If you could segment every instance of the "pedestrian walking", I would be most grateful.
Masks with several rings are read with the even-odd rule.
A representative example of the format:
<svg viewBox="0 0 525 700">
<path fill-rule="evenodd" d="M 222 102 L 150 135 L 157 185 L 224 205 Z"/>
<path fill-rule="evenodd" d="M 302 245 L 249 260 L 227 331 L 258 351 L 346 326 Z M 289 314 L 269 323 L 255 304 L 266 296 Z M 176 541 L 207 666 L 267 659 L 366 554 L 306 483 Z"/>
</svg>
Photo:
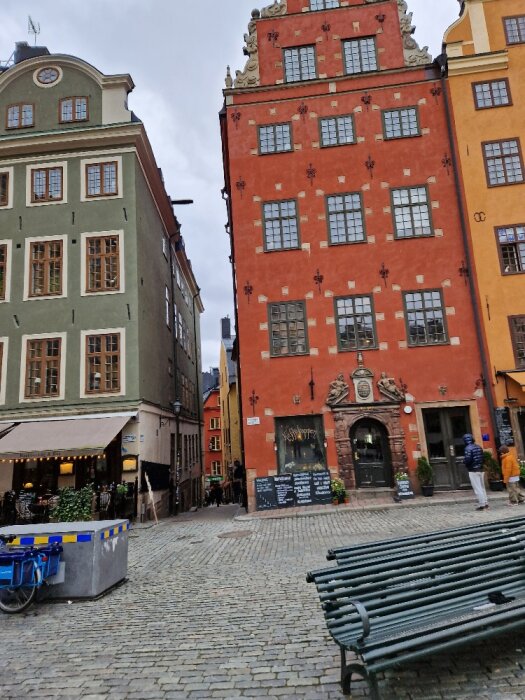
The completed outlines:
<svg viewBox="0 0 525 700">
<path fill-rule="evenodd" d="M 503 480 L 507 488 L 509 499 L 509 506 L 514 506 L 524 502 L 525 499 L 519 488 L 520 472 L 520 467 L 514 455 L 512 454 L 507 446 L 502 446 L 499 451 L 502 458 L 502 470 Z"/>
<path fill-rule="evenodd" d="M 217 483 L 216 485 L 215 496 L 216 504 L 218 508 L 221 504 L 223 499 L 223 489 L 221 485 Z"/>
<path fill-rule="evenodd" d="M 483 465 L 484 457 L 483 450 L 480 446 L 476 444 L 472 434 L 464 434 L 463 439 L 466 446 L 464 456 L 464 464 L 468 470 L 471 484 L 478 501 L 478 506 L 476 510 L 481 511 L 489 508 L 488 500 L 485 488 Z"/>
</svg>

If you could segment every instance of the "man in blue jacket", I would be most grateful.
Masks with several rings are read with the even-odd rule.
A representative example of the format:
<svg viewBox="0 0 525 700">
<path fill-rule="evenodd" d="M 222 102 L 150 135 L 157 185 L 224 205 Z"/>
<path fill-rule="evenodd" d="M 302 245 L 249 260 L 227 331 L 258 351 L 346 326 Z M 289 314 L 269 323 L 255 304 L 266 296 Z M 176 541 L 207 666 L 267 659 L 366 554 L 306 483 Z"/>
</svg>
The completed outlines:
<svg viewBox="0 0 525 700">
<path fill-rule="evenodd" d="M 479 505 L 475 510 L 481 511 L 489 508 L 488 500 L 485 488 L 483 468 L 483 450 L 480 446 L 476 444 L 472 434 L 465 434 L 463 439 L 466 446 L 464 456 L 464 465 L 468 468 L 470 481 L 475 494 L 478 500 Z"/>
</svg>

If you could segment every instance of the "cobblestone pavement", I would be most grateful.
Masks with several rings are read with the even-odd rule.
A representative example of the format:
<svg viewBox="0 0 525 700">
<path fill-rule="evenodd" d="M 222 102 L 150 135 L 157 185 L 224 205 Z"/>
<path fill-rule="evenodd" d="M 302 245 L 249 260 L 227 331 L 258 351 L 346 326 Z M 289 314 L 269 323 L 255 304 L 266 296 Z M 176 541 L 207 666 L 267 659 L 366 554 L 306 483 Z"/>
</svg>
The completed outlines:
<svg viewBox="0 0 525 700">
<path fill-rule="evenodd" d="M 131 532 L 129 582 L 98 601 L 68 604 L 38 604 L 25 615 L 0 617 L 0 699 L 9 700 L 32 698 L 81 698 L 89 700 L 256 698 L 327 700 L 344 698 L 338 685 L 339 655 L 327 633 L 314 585 L 305 583 L 306 571 L 326 566 L 327 547 L 517 515 L 515 510 L 495 501 L 489 512 L 476 513 L 470 503 L 352 512 L 335 510 L 329 515 L 271 520 L 234 521 L 235 507 L 210 508 Z M 381 679 L 382 698 L 415 700 L 466 699 L 516 700 L 525 698 L 525 634 L 510 636 L 411 664 Z M 364 683 L 354 688 L 354 698 L 368 697 Z"/>
</svg>

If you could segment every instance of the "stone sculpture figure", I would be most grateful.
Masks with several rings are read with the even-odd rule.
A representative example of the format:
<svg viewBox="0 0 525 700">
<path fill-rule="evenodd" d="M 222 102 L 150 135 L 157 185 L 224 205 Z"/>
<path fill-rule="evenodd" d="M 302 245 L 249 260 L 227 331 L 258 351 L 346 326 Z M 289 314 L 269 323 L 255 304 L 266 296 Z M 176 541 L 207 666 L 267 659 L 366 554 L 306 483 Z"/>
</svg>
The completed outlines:
<svg viewBox="0 0 525 700">
<path fill-rule="evenodd" d="M 343 374 L 339 374 L 335 380 L 330 383 L 330 389 L 326 401 L 327 404 L 332 405 L 341 401 L 348 396 L 349 390 L 348 384 L 345 382 Z"/>
<path fill-rule="evenodd" d="M 397 385 L 394 379 L 387 376 L 386 372 L 382 372 L 381 377 L 377 383 L 377 387 L 382 394 L 391 400 L 400 402 L 405 400 L 405 396 L 403 392 Z"/>
</svg>

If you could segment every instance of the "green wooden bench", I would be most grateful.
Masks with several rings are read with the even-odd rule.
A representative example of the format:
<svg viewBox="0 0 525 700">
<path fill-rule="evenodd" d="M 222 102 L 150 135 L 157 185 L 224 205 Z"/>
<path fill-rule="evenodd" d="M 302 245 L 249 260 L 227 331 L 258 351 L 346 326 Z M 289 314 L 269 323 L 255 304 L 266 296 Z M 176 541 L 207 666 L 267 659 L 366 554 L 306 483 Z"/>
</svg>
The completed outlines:
<svg viewBox="0 0 525 700">
<path fill-rule="evenodd" d="M 413 538 L 372 543 L 373 553 L 367 555 L 367 550 L 356 551 L 351 558 L 337 567 L 310 572 L 306 580 L 316 584 L 329 632 L 341 650 L 341 685 L 345 694 L 350 694 L 352 678 L 355 674 L 367 680 L 373 700 L 380 700 L 377 673 L 406 662 L 475 642 L 525 626 L 525 518 L 519 523 L 514 519 L 493 524 L 492 528 L 484 528 L 476 536 L 471 527 L 464 529 L 464 538 L 456 528 L 456 536 L 414 548 Z M 347 663 L 346 652 L 353 652 L 357 657 L 355 662 Z"/>
</svg>

